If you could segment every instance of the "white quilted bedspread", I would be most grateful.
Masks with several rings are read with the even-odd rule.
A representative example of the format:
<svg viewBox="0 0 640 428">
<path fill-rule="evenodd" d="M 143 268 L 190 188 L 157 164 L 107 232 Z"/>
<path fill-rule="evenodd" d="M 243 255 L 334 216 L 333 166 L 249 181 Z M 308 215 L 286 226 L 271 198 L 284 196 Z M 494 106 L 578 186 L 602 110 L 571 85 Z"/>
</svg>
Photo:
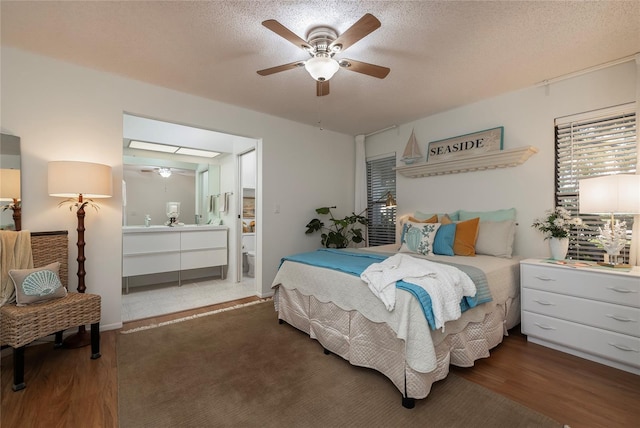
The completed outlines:
<svg viewBox="0 0 640 428">
<path fill-rule="evenodd" d="M 387 323 L 405 344 L 407 362 L 413 370 L 424 373 L 432 372 L 437 365 L 434 347 L 447 336 L 443 333 L 431 331 L 419 303 L 410 293 L 400 289 L 397 290 L 395 310 L 391 311 L 386 310 L 385 305 L 369 289 L 366 283 L 356 276 L 346 274 L 333 270 L 287 261 L 282 264 L 272 284 L 274 288 L 280 286 L 290 289 L 296 289 L 301 293 L 308 296 L 312 295 L 323 303 L 331 302 L 345 311 L 356 310 L 366 318 L 375 323 Z M 496 258 L 487 256 L 456 258 L 448 257 L 447 261 L 466 262 L 484 270 L 494 301 L 479 306 L 470 311 L 465 312 L 459 320 L 447 323 L 446 334 L 454 334 L 461 331 L 469 322 L 480 322 L 496 305 L 505 303 L 508 298 L 518 296 L 519 284 L 519 265 L 517 260 Z"/>
</svg>

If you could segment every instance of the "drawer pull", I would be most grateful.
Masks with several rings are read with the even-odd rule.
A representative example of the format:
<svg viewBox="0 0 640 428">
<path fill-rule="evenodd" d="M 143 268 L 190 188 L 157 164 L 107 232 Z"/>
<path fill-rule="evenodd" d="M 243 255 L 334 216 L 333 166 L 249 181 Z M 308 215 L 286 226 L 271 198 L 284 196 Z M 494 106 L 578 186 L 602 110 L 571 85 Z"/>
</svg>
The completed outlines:
<svg viewBox="0 0 640 428">
<path fill-rule="evenodd" d="M 609 345 L 621 350 L 626 351 L 630 351 L 640 353 L 640 350 L 631 348 L 625 345 L 621 345 L 612 343 L 609 343 Z"/>
<path fill-rule="evenodd" d="M 542 305 L 547 306 L 555 306 L 555 304 L 554 303 L 543 300 L 534 299 L 534 301 Z"/>
<path fill-rule="evenodd" d="M 611 287 L 607 287 L 607 289 L 613 290 L 613 291 L 621 293 L 636 293 L 639 291 L 635 290 L 630 290 L 625 288 Z"/>
<path fill-rule="evenodd" d="M 606 314 L 606 316 L 613 319 L 617 321 L 626 322 L 636 322 L 636 320 L 634 319 L 620 316 L 611 314 Z"/>
<path fill-rule="evenodd" d="M 543 281 L 555 281 L 555 279 L 540 275 L 536 275 L 535 278 L 536 278 Z"/>
<path fill-rule="evenodd" d="M 547 330 L 556 330 L 556 328 L 551 326 L 546 325 L 538 323 L 535 323 L 535 325 L 542 329 Z M 614 344 L 613 346 L 615 346 Z"/>
</svg>

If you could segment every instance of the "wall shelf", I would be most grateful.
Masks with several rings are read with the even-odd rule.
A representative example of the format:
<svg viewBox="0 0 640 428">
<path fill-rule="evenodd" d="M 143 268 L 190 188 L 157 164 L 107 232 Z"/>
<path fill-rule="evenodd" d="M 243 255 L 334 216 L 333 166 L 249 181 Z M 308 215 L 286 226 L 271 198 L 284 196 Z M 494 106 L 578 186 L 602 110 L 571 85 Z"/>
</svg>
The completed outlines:
<svg viewBox="0 0 640 428">
<path fill-rule="evenodd" d="M 539 150 L 531 145 L 526 147 L 490 152 L 480 155 L 463 159 L 440 162 L 433 164 L 423 163 L 396 167 L 393 169 L 406 177 L 413 178 L 433 176 L 468 172 L 500 168 L 513 167 L 522 164 Z"/>
</svg>

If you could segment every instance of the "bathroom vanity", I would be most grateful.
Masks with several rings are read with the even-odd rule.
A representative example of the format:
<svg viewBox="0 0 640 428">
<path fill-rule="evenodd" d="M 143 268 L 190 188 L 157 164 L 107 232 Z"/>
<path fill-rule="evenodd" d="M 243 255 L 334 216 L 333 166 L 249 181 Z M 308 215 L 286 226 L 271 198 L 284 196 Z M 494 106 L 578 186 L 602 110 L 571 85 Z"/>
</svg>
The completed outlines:
<svg viewBox="0 0 640 428">
<path fill-rule="evenodd" d="M 225 269 L 228 263 L 228 226 L 192 225 L 171 227 L 167 226 L 123 226 L 123 276 L 125 280 L 125 292 L 128 292 L 128 277 L 134 276 L 201 268 L 219 266 L 221 270 L 221 277 L 225 278 Z"/>
</svg>

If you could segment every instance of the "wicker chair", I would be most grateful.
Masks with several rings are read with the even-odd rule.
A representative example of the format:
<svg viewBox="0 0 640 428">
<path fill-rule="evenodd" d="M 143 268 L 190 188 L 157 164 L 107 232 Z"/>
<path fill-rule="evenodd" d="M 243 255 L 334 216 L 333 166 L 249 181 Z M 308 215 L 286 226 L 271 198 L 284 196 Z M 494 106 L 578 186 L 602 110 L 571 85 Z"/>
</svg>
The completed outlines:
<svg viewBox="0 0 640 428">
<path fill-rule="evenodd" d="M 19 307 L 14 304 L 5 305 L 0 308 L 0 344 L 7 345 L 13 347 L 14 380 L 12 390 L 17 391 L 25 388 L 24 375 L 24 356 L 25 346 L 38 339 L 55 334 L 54 348 L 62 347 L 62 335 L 64 330 L 82 325 L 91 324 L 91 359 L 100 358 L 100 342 L 99 325 L 101 314 L 101 299 L 99 295 L 91 294 L 83 294 L 72 292 L 65 297 L 46 302 Z M 31 233 L 31 242 L 34 266 L 38 267 L 57 261 L 61 263 L 59 274 L 62 284 L 68 289 L 68 242 L 67 231 Z"/>
</svg>

